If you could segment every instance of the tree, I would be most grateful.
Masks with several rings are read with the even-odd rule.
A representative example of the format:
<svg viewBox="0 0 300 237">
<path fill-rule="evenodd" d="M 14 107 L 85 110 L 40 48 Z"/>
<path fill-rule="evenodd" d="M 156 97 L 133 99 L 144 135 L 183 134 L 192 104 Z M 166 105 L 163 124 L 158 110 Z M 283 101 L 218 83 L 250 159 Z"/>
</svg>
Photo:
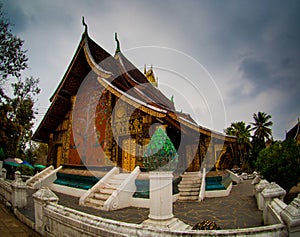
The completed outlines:
<svg viewBox="0 0 300 237">
<path fill-rule="evenodd" d="M 232 135 L 237 137 L 237 145 L 238 153 L 239 165 L 245 166 L 248 163 L 249 151 L 251 147 L 250 136 L 251 127 L 250 125 L 246 125 L 245 122 L 241 121 L 239 122 L 235 122 L 231 123 L 230 127 L 229 127 L 224 130 L 227 135 Z"/>
<path fill-rule="evenodd" d="M 27 62 L 28 59 L 26 55 L 26 50 L 22 49 L 24 41 L 12 33 L 11 29 L 11 25 L 9 21 L 5 17 L 2 11 L 2 5 L 0 2 L 0 86 L 7 80 L 9 76 L 20 78 L 21 74 L 21 71 L 25 70 L 28 67 Z"/>
<path fill-rule="evenodd" d="M 300 147 L 295 140 L 290 139 L 282 142 L 278 141 L 274 142 L 271 146 L 262 150 L 259 154 L 258 158 L 256 162 L 256 167 L 261 174 L 266 179 L 270 182 L 275 182 L 287 191 L 287 192 L 300 181 Z"/>
<path fill-rule="evenodd" d="M 254 134 L 252 140 L 251 160 L 251 164 L 254 164 L 257 158 L 260 151 L 266 147 L 265 143 L 268 139 L 272 139 L 272 131 L 270 127 L 274 124 L 271 120 L 270 122 L 271 116 L 264 112 L 258 112 L 256 115 L 254 112 L 253 116 L 254 122 L 250 124 L 254 125 L 253 126 L 252 131 L 254 131 Z"/>
<path fill-rule="evenodd" d="M 28 67 L 27 62 L 26 51 L 22 49 L 23 41 L 11 33 L 11 25 L 2 12 L 2 6 L 0 5 L 0 74 L 0 114 L 1 118 L 0 123 L 0 146 L 4 151 L 5 156 L 20 156 L 24 153 L 26 146 L 30 141 L 32 134 L 33 121 L 35 117 L 34 104 L 34 98 L 40 91 L 38 84 L 39 80 L 31 77 L 23 80 L 20 73 Z M 9 80 L 13 80 L 16 82 L 11 84 L 13 93 L 12 96 L 6 94 L 3 88 L 4 84 Z"/>
<path fill-rule="evenodd" d="M 250 124 L 254 125 L 253 126 L 252 131 L 254 131 L 254 137 L 261 141 L 266 141 L 266 139 L 268 139 L 272 138 L 272 131 L 270 127 L 271 125 L 272 127 L 273 123 L 271 120 L 270 122 L 271 116 L 264 112 L 258 112 L 256 115 L 254 112 L 253 116 L 254 122 Z"/>
</svg>

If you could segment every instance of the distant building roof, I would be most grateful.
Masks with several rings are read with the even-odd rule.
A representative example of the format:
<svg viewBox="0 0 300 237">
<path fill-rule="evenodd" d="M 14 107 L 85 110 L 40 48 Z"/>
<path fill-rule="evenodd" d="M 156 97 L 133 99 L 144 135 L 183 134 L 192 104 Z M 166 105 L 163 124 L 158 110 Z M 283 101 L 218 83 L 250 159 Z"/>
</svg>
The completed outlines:
<svg viewBox="0 0 300 237">
<path fill-rule="evenodd" d="M 291 139 L 300 140 L 300 121 L 298 118 L 298 121 L 296 125 L 286 133 L 286 139 Z"/>
</svg>

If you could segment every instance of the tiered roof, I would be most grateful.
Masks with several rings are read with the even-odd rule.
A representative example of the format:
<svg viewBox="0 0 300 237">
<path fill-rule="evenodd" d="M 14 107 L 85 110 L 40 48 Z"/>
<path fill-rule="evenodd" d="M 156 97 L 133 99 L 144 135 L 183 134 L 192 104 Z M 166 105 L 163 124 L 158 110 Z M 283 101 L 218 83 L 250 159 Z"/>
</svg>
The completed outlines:
<svg viewBox="0 0 300 237">
<path fill-rule="evenodd" d="M 71 107 L 71 96 L 76 95 L 79 88 L 85 77 L 92 71 L 97 77 L 98 82 L 113 94 L 137 108 L 149 114 L 162 118 L 185 133 L 198 132 L 221 139 L 225 139 L 231 141 L 235 141 L 235 137 L 225 136 L 225 135 L 200 126 L 187 114 L 181 113 L 175 110 L 173 102 L 168 99 L 165 95 L 148 81 L 145 75 L 141 72 L 124 56 L 120 50 L 116 50 L 116 55 L 112 56 L 90 38 L 86 29 L 83 34 L 74 56 L 62 80 L 54 93 L 50 99 L 51 105 L 35 133 L 33 136 L 33 140 L 44 142 L 48 142 L 49 136 L 58 126 L 64 119 Z"/>
</svg>

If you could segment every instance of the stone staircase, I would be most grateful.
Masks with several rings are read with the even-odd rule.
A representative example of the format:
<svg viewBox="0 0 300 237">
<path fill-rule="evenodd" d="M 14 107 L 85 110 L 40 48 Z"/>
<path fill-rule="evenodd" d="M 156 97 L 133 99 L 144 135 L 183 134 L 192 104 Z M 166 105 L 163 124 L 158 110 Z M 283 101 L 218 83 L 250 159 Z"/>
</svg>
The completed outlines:
<svg viewBox="0 0 300 237">
<path fill-rule="evenodd" d="M 103 210 L 113 210 L 123 208 L 130 205 L 131 198 L 136 189 L 135 182 L 136 178 L 140 172 L 139 166 L 131 173 L 120 173 L 118 168 L 115 167 L 110 171 L 96 184 L 81 197 L 79 203 L 81 205 Z"/>
<path fill-rule="evenodd" d="M 38 173 L 26 181 L 26 185 L 31 188 L 34 189 L 38 189 L 42 187 L 43 186 L 48 186 L 52 184 L 57 178 L 56 173 L 63 167 L 61 166 L 56 169 L 51 165 L 39 173 Z"/>
<path fill-rule="evenodd" d="M 178 200 L 181 201 L 198 201 L 201 184 L 201 176 L 200 172 L 183 172 L 185 173 L 181 175 L 182 179 L 179 185 L 178 184 L 179 194 Z"/>
<path fill-rule="evenodd" d="M 121 174 L 116 174 L 111 177 L 106 183 L 94 192 L 93 193 L 86 201 L 85 206 L 88 206 L 100 209 L 103 209 L 105 201 L 112 195 L 114 191 L 118 189 L 122 183 L 129 175 L 128 173 L 119 173 Z"/>
</svg>

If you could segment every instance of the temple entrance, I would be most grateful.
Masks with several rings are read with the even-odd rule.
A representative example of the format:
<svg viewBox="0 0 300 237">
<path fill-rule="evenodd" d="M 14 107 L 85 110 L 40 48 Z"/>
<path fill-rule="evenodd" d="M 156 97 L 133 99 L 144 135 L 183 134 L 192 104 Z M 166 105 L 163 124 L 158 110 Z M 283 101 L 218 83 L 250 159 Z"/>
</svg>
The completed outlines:
<svg viewBox="0 0 300 237">
<path fill-rule="evenodd" d="M 59 167 L 61 165 L 62 157 L 62 145 L 60 144 L 55 146 L 56 162 L 56 167 Z"/>
<path fill-rule="evenodd" d="M 129 138 L 122 140 L 122 168 L 127 171 L 131 171 L 134 170 L 136 163 L 136 144 L 134 140 L 130 138 Z"/>
</svg>

